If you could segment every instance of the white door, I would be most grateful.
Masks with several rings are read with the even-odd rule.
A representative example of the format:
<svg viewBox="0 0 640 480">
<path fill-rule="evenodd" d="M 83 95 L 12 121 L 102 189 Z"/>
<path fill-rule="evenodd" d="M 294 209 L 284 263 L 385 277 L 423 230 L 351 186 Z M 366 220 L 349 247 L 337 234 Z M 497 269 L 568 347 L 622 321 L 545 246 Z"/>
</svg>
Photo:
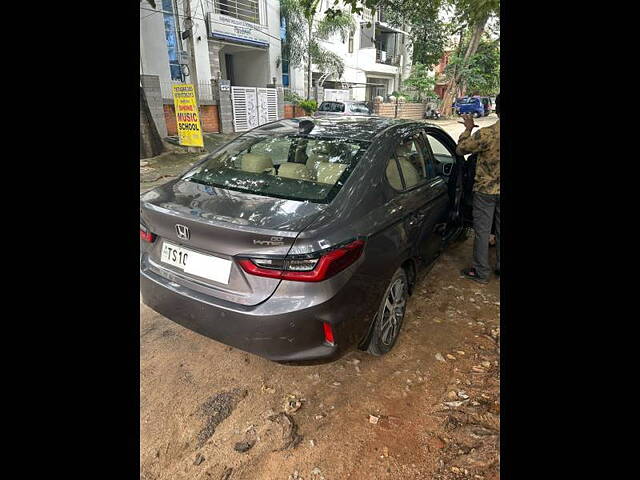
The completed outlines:
<svg viewBox="0 0 640 480">
<path fill-rule="evenodd" d="M 233 122 L 235 132 L 240 132 L 252 129 L 258 125 L 257 96 L 255 87 L 239 87 L 231 86 L 232 100 Z"/>
<path fill-rule="evenodd" d="M 258 126 L 278 119 L 277 104 L 277 90 L 273 88 L 239 87 L 232 86 L 232 107 L 234 128 L 235 132 L 240 132 L 249 130 Z"/>
<path fill-rule="evenodd" d="M 258 110 L 258 114 L 259 124 L 261 125 L 278 119 L 277 104 L 277 92 L 275 88 L 257 88 Z"/>
</svg>

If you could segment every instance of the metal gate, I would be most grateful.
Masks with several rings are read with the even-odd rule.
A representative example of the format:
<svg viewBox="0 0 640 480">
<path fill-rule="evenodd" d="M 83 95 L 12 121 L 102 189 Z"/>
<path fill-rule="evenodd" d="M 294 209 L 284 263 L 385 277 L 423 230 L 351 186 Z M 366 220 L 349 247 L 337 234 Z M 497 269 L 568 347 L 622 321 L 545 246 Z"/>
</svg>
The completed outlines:
<svg viewBox="0 0 640 480">
<path fill-rule="evenodd" d="M 268 122 L 278 120 L 277 103 L 277 90 L 273 88 L 239 87 L 232 86 L 231 91 L 234 131 L 239 132 L 246 131 Z"/>
</svg>

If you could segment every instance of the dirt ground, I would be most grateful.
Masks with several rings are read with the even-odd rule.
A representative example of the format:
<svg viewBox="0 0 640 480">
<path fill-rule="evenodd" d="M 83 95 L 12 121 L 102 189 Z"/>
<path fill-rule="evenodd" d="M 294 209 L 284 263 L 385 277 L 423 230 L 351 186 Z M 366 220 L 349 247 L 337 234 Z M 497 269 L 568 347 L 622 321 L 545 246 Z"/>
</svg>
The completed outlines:
<svg viewBox="0 0 640 480">
<path fill-rule="evenodd" d="M 356 350 L 334 363 L 311 366 L 284 366 L 226 346 L 189 331 L 141 305 L 140 340 L 141 370 L 141 480 L 213 479 L 218 480 L 467 479 L 499 479 L 499 277 L 485 286 L 459 277 L 459 271 L 470 260 L 472 241 L 468 240 L 445 251 L 411 297 L 400 339 L 390 354 L 378 358 Z"/>
</svg>

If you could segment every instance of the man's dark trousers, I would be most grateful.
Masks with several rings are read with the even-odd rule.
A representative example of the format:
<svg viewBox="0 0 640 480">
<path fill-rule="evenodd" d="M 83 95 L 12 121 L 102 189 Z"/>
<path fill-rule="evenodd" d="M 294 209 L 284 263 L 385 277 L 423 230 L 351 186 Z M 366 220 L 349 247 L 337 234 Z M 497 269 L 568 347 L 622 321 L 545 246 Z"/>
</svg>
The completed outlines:
<svg viewBox="0 0 640 480">
<path fill-rule="evenodd" d="M 475 235 L 474 242 L 473 265 L 479 278 L 485 279 L 489 278 L 491 270 L 489 263 L 489 239 L 495 215 L 495 227 L 497 264 L 496 269 L 500 270 L 500 196 L 487 194 L 478 192 L 474 192 L 473 205 L 473 219 Z"/>
</svg>

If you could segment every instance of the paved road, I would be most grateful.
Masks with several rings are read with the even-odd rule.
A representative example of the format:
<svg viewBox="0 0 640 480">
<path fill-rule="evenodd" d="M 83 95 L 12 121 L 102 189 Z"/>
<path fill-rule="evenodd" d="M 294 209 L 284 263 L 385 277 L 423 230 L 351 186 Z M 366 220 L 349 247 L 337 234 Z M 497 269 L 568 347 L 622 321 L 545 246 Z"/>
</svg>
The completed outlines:
<svg viewBox="0 0 640 480">
<path fill-rule="evenodd" d="M 446 121 L 433 121 L 433 123 L 440 125 L 443 129 L 457 141 L 458 137 L 464 130 L 464 126 L 457 122 L 462 120 L 448 120 Z M 481 127 L 489 126 L 496 122 L 498 118 L 496 114 L 490 114 L 489 116 L 475 119 L 475 123 Z"/>
</svg>

